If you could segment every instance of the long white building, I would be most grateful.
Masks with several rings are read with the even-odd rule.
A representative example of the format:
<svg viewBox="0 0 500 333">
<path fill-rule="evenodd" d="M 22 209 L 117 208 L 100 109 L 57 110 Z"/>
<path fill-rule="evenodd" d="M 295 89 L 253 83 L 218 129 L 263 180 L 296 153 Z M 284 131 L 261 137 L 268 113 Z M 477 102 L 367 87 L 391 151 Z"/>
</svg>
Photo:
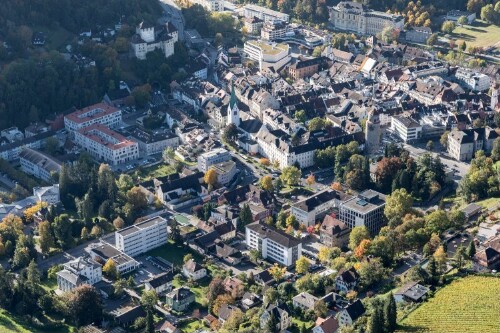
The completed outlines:
<svg viewBox="0 0 500 333">
<path fill-rule="evenodd" d="M 99 124 L 96 124 L 86 127 L 75 132 L 75 143 L 83 148 L 99 161 L 104 161 L 114 165 L 127 162 L 139 158 L 139 152 L 138 143 L 127 139 L 127 138 L 103 125 Z"/>
<path fill-rule="evenodd" d="M 269 259 L 273 261 L 286 266 L 290 266 L 294 265 L 297 259 L 301 257 L 302 245 L 300 240 L 282 231 L 258 222 L 257 222 L 246 225 L 246 244 L 248 248 L 254 249 L 258 250 L 264 259 Z"/>
<path fill-rule="evenodd" d="M 99 104 L 92 105 L 76 111 L 65 116 L 64 119 L 65 128 L 70 131 L 75 131 L 94 124 L 101 124 L 111 128 L 120 126 L 122 122 L 122 113 L 120 109 L 114 107 L 104 103 L 97 103 Z"/>
<path fill-rule="evenodd" d="M 489 90 L 491 84 L 490 77 L 484 74 L 472 71 L 468 69 L 462 68 L 458 68 L 455 74 L 456 79 L 460 84 L 466 88 L 471 90 L 480 92 Z"/>
<path fill-rule="evenodd" d="M 122 251 L 131 257 L 151 250 L 167 243 L 168 239 L 167 226 L 167 220 L 159 216 L 158 216 L 128 227 L 127 227 L 115 232 L 115 242 L 117 249 Z"/>
<path fill-rule="evenodd" d="M 353 32 L 364 35 L 375 35 L 381 32 L 385 27 L 389 26 L 401 30 L 404 28 L 404 17 L 400 15 L 390 14 L 378 11 L 367 9 L 363 4 L 349 1 L 342 1 L 337 5 L 329 8 L 330 22 L 335 29 Z"/>
<path fill-rule="evenodd" d="M 322 218 L 331 208 L 338 208 L 341 202 L 350 198 L 350 196 L 340 192 L 330 189 L 328 189 L 317 193 L 303 200 L 292 205 L 291 210 L 291 214 L 295 216 L 298 222 L 307 226 L 315 226 L 316 220 Z"/>
<path fill-rule="evenodd" d="M 261 20 L 265 21 L 280 20 L 285 22 L 289 22 L 289 15 L 287 14 L 272 10 L 265 7 L 259 6 L 252 4 L 246 4 L 244 8 L 243 14 L 245 18 L 251 18 L 255 17 Z"/>
<path fill-rule="evenodd" d="M 224 0 L 189 0 L 194 4 L 198 4 L 205 8 L 207 11 L 214 12 L 220 12 L 224 11 Z"/>
</svg>

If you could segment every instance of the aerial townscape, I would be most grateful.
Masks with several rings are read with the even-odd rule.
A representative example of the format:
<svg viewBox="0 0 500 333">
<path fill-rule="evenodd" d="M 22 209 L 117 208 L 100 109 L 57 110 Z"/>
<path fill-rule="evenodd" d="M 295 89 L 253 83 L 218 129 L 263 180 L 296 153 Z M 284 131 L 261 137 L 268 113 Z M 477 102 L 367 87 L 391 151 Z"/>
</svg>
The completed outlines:
<svg viewBox="0 0 500 333">
<path fill-rule="evenodd" d="M 325 0 L 2 0 L 0 6 L 0 333 L 500 333 L 500 24 L 500 0 L 375 0 L 353 1 Z"/>
</svg>

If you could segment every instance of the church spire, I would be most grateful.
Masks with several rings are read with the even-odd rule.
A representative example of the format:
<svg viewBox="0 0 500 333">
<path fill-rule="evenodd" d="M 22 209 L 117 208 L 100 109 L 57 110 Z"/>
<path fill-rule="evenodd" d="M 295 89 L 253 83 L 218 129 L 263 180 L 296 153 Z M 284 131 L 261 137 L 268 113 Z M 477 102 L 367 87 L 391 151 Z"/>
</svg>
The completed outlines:
<svg viewBox="0 0 500 333">
<path fill-rule="evenodd" d="M 232 85 L 231 94 L 229 106 L 231 111 L 233 109 L 235 104 L 237 103 L 237 99 L 235 91 L 234 82 L 233 80 Z"/>
<path fill-rule="evenodd" d="M 235 91 L 234 82 L 232 84 L 231 96 L 228 108 L 227 119 L 227 124 L 233 124 L 237 126 L 241 125 L 240 124 L 240 118 L 239 111 L 237 103 L 237 99 Z"/>
</svg>

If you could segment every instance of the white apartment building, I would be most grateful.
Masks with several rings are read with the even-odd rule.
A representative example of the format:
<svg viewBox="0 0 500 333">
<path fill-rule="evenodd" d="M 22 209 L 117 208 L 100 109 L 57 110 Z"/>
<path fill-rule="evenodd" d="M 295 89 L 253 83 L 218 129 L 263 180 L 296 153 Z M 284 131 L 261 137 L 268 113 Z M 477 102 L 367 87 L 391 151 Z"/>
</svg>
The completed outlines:
<svg viewBox="0 0 500 333">
<path fill-rule="evenodd" d="M 339 216 L 339 220 L 345 223 L 350 229 L 360 226 L 364 226 L 372 233 L 377 233 L 385 223 L 384 211 L 386 198 L 385 195 L 373 190 L 365 190 L 356 196 L 345 201 L 340 205 Z"/>
<path fill-rule="evenodd" d="M 130 256 L 135 256 L 146 252 L 167 243 L 168 239 L 167 226 L 167 220 L 159 216 L 119 230 L 115 232 L 115 242 L 117 249 L 125 253 Z"/>
<path fill-rule="evenodd" d="M 139 150 L 138 143 L 127 139 L 127 138 L 103 125 L 99 124 L 95 124 L 79 130 L 75 132 L 75 143 L 86 150 L 91 155 L 98 160 L 108 162 L 113 165 L 115 165 L 133 160 L 139 157 Z"/>
<path fill-rule="evenodd" d="M 258 222 L 257 222 L 246 225 L 246 244 L 248 248 L 255 249 L 261 253 L 262 258 L 271 260 L 285 266 L 292 266 L 301 255 L 302 245 L 300 240 L 282 231 Z"/>
<path fill-rule="evenodd" d="M 287 14 L 272 10 L 265 7 L 259 6 L 252 4 L 248 4 L 244 6 L 243 14 L 245 18 L 249 18 L 256 17 L 264 21 L 279 20 L 286 22 L 289 22 L 289 15 Z"/>
<path fill-rule="evenodd" d="M 339 4 L 333 7 L 328 7 L 329 10 L 330 22 L 335 29 L 354 32 L 358 34 L 367 35 L 375 35 L 383 30 L 387 26 L 402 30 L 404 29 L 404 16 L 392 14 L 367 9 L 363 4 L 349 1 L 341 1 Z"/>
<path fill-rule="evenodd" d="M 261 38 L 264 40 L 272 41 L 279 38 L 284 38 L 285 36 L 288 31 L 288 27 L 287 23 L 284 22 L 279 20 L 270 20 L 266 22 L 265 22 L 261 30 Z"/>
<path fill-rule="evenodd" d="M 244 18 L 244 26 L 249 34 L 258 34 L 262 27 L 263 27 L 264 21 L 256 17 L 252 17 L 248 18 Z"/>
<path fill-rule="evenodd" d="M 224 162 L 231 160 L 231 155 L 226 149 L 222 148 L 217 148 L 202 154 L 198 156 L 197 161 L 197 166 L 199 171 L 204 172 L 208 171 L 212 165 L 218 164 Z"/>
<path fill-rule="evenodd" d="M 224 1 L 222 0 L 192 0 L 190 1 L 194 4 L 198 4 L 205 8 L 207 11 L 214 12 L 220 12 L 224 11 Z"/>
<path fill-rule="evenodd" d="M 328 189 L 317 193 L 304 200 L 303 200 L 292 205 L 291 210 L 291 214 L 295 216 L 298 222 L 307 226 L 315 226 L 316 220 L 322 218 L 330 209 L 339 207 L 340 203 L 350 197 L 344 194 L 331 189 Z"/>
<path fill-rule="evenodd" d="M 247 40 L 244 45 L 244 51 L 250 59 L 257 61 L 259 65 L 260 70 L 267 68 L 273 67 L 276 71 L 282 68 L 291 61 L 290 50 L 288 44 L 280 44 L 267 42 L 263 41 L 253 40 Z"/>
<path fill-rule="evenodd" d="M 70 291 L 79 286 L 85 284 L 92 285 L 102 280 L 102 270 L 101 265 L 89 257 L 81 257 L 64 264 L 64 269 L 57 273 L 57 282 L 59 290 L 66 292 Z"/>
<path fill-rule="evenodd" d="M 104 103 L 97 103 L 99 104 L 92 105 L 76 111 L 65 116 L 64 119 L 65 128 L 69 131 L 76 131 L 94 124 L 101 124 L 111 128 L 119 127 L 122 122 L 122 113 L 120 109 L 114 107 Z"/>
<path fill-rule="evenodd" d="M 172 23 L 169 22 L 162 26 L 156 26 L 148 25 L 143 22 L 136 27 L 136 33 L 133 37 L 132 35 L 131 44 L 135 57 L 141 60 L 145 60 L 147 54 L 156 50 L 157 49 L 161 49 L 166 58 L 171 57 L 174 53 L 174 45 L 178 40 L 178 32 Z"/>
<path fill-rule="evenodd" d="M 234 161 L 230 160 L 231 161 L 227 161 L 220 163 L 215 164 L 211 166 L 216 172 L 218 177 L 217 178 L 217 182 L 222 185 L 225 185 L 231 182 L 235 176 L 238 170 L 237 169 L 236 164 Z"/>
<path fill-rule="evenodd" d="M 41 187 L 34 187 L 33 190 L 33 195 L 37 201 L 38 202 L 45 202 L 49 204 L 56 204 L 60 202 L 60 193 L 59 184 L 55 184 L 51 186 Z"/>
<path fill-rule="evenodd" d="M 490 77 L 487 75 L 469 70 L 464 68 L 458 68 L 455 74 L 455 77 L 460 84 L 464 87 L 471 90 L 480 92 L 489 90 L 491 84 Z"/>
<path fill-rule="evenodd" d="M 41 152 L 27 147 L 25 147 L 19 154 L 21 169 L 24 172 L 32 175 L 37 178 L 50 182 L 53 180 L 53 176 L 59 174 L 61 167 L 61 163 L 52 157 Z"/>
<path fill-rule="evenodd" d="M 468 161 L 472 159 L 477 151 L 482 150 L 489 154 L 493 147 L 494 140 L 498 137 L 498 133 L 493 129 L 489 127 L 484 128 L 471 129 L 461 130 L 463 131 L 457 130 L 451 131 L 448 136 L 448 145 L 447 150 L 451 157 L 459 161 Z"/>
<path fill-rule="evenodd" d="M 422 136 L 422 126 L 416 121 L 409 117 L 401 116 L 391 116 L 391 131 L 395 134 L 406 143 L 407 142 L 411 142 L 420 139 Z"/>
</svg>

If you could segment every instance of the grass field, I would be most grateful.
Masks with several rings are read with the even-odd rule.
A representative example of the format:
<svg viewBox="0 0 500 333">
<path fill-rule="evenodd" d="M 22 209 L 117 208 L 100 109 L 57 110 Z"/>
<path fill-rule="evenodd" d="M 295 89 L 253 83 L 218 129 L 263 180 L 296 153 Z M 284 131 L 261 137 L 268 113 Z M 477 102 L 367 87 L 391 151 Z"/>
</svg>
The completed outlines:
<svg viewBox="0 0 500 333">
<path fill-rule="evenodd" d="M 4 310 L 0 310 L 0 333 L 41 333 L 47 331 L 42 331 L 34 328 L 27 325 L 20 319 L 11 315 L 11 314 Z M 68 333 L 76 331 L 75 329 L 67 326 L 64 327 L 55 331 L 53 330 L 50 332 L 54 333 Z"/>
<path fill-rule="evenodd" d="M 183 258 L 186 254 L 191 253 L 193 257 L 198 263 L 202 263 L 202 259 L 200 255 L 181 245 L 177 245 L 169 241 L 167 244 L 152 250 L 147 253 L 147 255 L 152 256 L 158 256 L 163 258 L 169 261 L 175 265 L 179 266 L 183 265 Z"/>
<path fill-rule="evenodd" d="M 175 173 L 175 169 L 173 166 L 164 164 L 165 163 L 161 163 L 157 165 L 152 167 L 144 168 L 142 172 L 141 171 L 141 176 L 144 180 L 148 180 L 154 178 L 166 176 Z"/>
<path fill-rule="evenodd" d="M 500 26 L 490 25 L 483 21 L 477 20 L 471 25 L 458 26 L 453 32 L 453 37 L 460 41 L 464 40 L 467 45 L 471 46 L 482 47 L 486 47 L 491 46 L 496 44 L 496 48 L 500 48 Z"/>
<path fill-rule="evenodd" d="M 468 277 L 457 280 L 440 290 L 430 299 L 421 305 L 406 318 L 401 322 L 398 332 L 435 333 L 475 333 L 500 332 L 500 303 L 499 299 L 500 291 L 500 278 L 475 276 L 473 277 Z"/>
</svg>

